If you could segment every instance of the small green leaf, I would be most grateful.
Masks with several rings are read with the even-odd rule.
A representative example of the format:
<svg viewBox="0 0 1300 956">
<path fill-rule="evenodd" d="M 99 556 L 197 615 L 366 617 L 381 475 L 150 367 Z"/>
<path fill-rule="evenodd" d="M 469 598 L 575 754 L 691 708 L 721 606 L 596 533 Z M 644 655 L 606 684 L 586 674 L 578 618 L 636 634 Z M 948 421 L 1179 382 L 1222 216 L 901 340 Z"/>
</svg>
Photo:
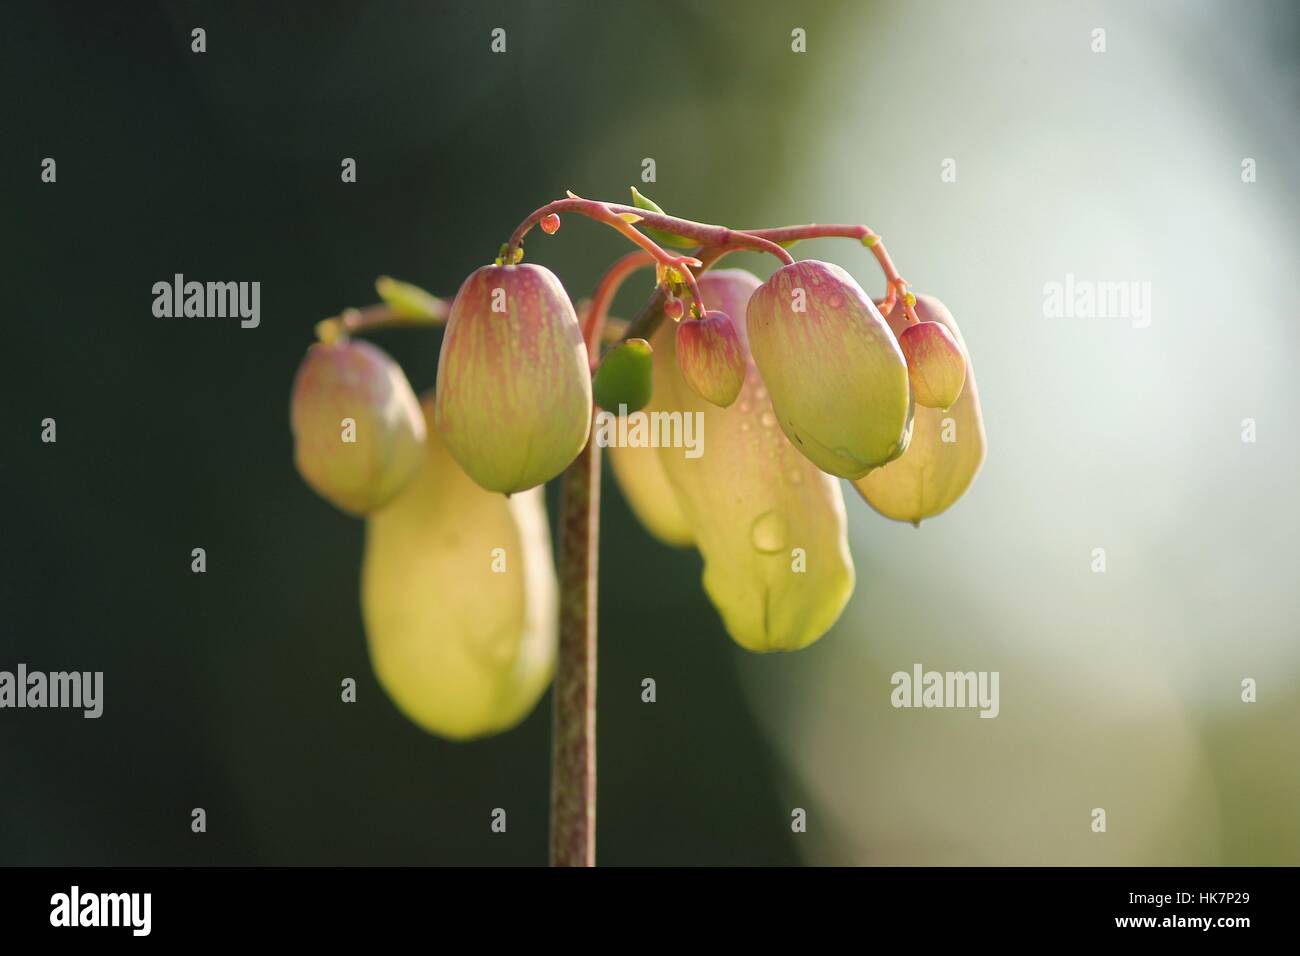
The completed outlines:
<svg viewBox="0 0 1300 956">
<path fill-rule="evenodd" d="M 593 380 L 593 397 L 600 407 L 615 414 L 620 414 L 624 405 L 629 412 L 640 410 L 649 402 L 652 395 L 652 379 L 653 355 L 651 347 L 646 340 L 635 338 L 615 345 L 604 357 Z"/>
<path fill-rule="evenodd" d="M 652 239 L 659 244 L 677 248 L 693 248 L 699 245 L 697 241 L 669 232 L 648 227 L 643 227 L 645 233 Z M 640 193 L 635 187 L 631 187 L 633 205 L 637 208 L 662 215 L 667 215 L 661 207 Z"/>
<path fill-rule="evenodd" d="M 417 286 L 382 275 L 375 282 L 376 291 L 384 302 L 391 307 L 395 315 L 406 319 L 430 321 L 440 321 L 446 318 L 448 311 L 447 303 Z"/>
</svg>

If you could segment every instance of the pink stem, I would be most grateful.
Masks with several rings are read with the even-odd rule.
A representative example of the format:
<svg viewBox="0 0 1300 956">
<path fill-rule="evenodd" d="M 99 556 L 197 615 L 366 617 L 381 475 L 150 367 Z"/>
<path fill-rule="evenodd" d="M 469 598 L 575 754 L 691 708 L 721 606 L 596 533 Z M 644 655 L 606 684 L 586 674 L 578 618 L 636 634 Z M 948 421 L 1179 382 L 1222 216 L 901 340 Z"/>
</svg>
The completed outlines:
<svg viewBox="0 0 1300 956">
<path fill-rule="evenodd" d="M 764 238 L 779 243 L 818 238 L 850 238 L 860 240 L 871 250 L 886 277 L 887 285 L 886 297 L 881 307 L 882 313 L 887 315 L 893 309 L 900 291 L 906 292 L 909 283 L 900 275 L 879 235 L 864 225 L 832 224 L 810 224 L 799 226 L 792 226 L 745 231 L 749 235 Z M 904 297 L 905 313 L 912 323 L 920 322 L 912 306 Z"/>
<path fill-rule="evenodd" d="M 595 368 L 599 361 L 599 346 L 608 309 L 619 289 L 628 276 L 640 269 L 654 264 L 654 258 L 644 251 L 630 252 L 615 262 L 602 277 L 592 295 L 583 324 L 583 335 L 587 346 L 591 368 Z"/>
<path fill-rule="evenodd" d="M 535 211 L 515 230 L 508 243 L 508 256 L 512 256 L 528 231 L 547 214 L 565 212 L 575 212 L 609 224 L 609 215 L 635 214 L 648 227 L 675 234 L 695 241 L 704 246 L 734 246 L 770 253 L 787 265 L 794 263 L 793 257 L 775 241 L 749 232 L 735 230 L 719 225 L 703 224 L 625 205 L 587 200 L 572 195 L 566 199 L 553 201 Z M 648 246 L 642 245 L 660 261 L 670 265 L 679 264 L 673 260 L 685 261 L 691 257 L 675 257 L 656 246 L 653 251 Z M 626 220 L 618 219 L 627 226 Z"/>
</svg>

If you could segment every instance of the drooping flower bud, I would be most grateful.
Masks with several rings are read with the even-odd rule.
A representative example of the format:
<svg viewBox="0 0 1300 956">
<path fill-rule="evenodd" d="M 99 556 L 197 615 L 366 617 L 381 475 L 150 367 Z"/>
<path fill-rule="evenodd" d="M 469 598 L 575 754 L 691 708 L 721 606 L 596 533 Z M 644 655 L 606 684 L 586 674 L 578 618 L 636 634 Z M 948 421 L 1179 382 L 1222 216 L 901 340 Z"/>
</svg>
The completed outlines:
<svg viewBox="0 0 1300 956">
<path fill-rule="evenodd" d="M 675 339 L 677 362 L 685 382 L 702 397 L 716 405 L 726 408 L 734 402 L 744 384 L 748 360 L 735 325 L 729 315 L 719 310 L 709 310 L 703 318 L 683 321 L 677 325 Z"/>
<path fill-rule="evenodd" d="M 333 342 L 312 344 L 298 369 L 292 391 L 290 414 L 296 468 L 310 487 L 340 509 L 355 515 L 365 515 L 386 505 L 403 489 L 419 465 L 426 436 L 425 422 L 414 394 L 402 370 L 385 352 L 368 342 L 344 339 Z"/>
<path fill-rule="evenodd" d="M 703 274 L 698 281 L 706 299 L 733 317 L 748 371 L 738 399 L 725 409 L 704 399 L 686 383 L 675 357 L 676 329 L 665 322 L 651 339 L 656 352 L 654 397 L 645 412 L 666 417 L 650 420 L 650 429 L 691 425 L 694 442 L 633 451 L 656 453 L 683 520 L 704 559 L 703 585 L 730 635 L 741 646 L 756 652 L 797 650 L 820 638 L 838 618 L 854 589 L 854 570 L 848 547 L 846 517 L 839 481 L 818 469 L 789 442 L 779 428 L 765 385 L 744 344 L 746 303 L 760 281 L 744 270 L 718 270 Z M 629 492 L 626 480 L 619 479 L 639 516 L 645 508 L 636 504 L 642 491 Z"/>
<path fill-rule="evenodd" d="M 939 322 L 951 333 L 962 354 L 966 371 L 964 385 L 958 398 L 947 410 L 927 407 L 916 408 L 911 443 L 901 457 L 853 483 L 870 507 L 888 518 L 916 523 L 945 511 L 962 496 L 974 480 L 985 458 L 986 438 L 973 366 L 960 332 L 948 309 L 936 298 L 918 295 L 915 310 L 922 323 Z M 909 325 L 900 300 L 887 318 L 892 329 L 902 336 Z"/>
<path fill-rule="evenodd" d="M 651 535 L 664 544 L 673 547 L 685 547 L 693 544 L 694 536 L 665 472 L 659 448 L 635 447 L 614 444 L 607 449 L 609 461 L 619 488 L 636 518 Z"/>
<path fill-rule="evenodd" d="M 557 276 L 541 266 L 483 266 L 465 280 L 453 301 L 440 353 L 436 391 L 435 422 L 449 450 L 470 477 L 485 489 L 510 494 L 541 484 L 561 473 L 584 447 L 590 427 L 592 396 L 587 353 L 574 309 Z"/>
<path fill-rule="evenodd" d="M 368 520 L 362 575 L 362 610 L 370 656 L 378 680 L 400 711 L 425 730 L 452 739 L 461 740 L 507 730 L 529 714 L 551 679 L 556 649 L 557 590 L 542 488 L 505 498 L 483 490 L 466 476 L 441 441 L 430 420 L 428 450 L 414 479 L 391 506 Z M 432 418 L 431 401 L 426 398 L 423 411 Z"/>
<path fill-rule="evenodd" d="M 593 395 L 597 405 L 616 414 L 620 414 L 620 405 L 627 411 L 638 411 L 650 400 L 652 389 L 652 366 L 653 362 L 651 346 L 645 339 L 635 338 L 617 344 L 604 356 L 593 379 Z"/>
<path fill-rule="evenodd" d="M 876 307 L 849 273 L 833 264 L 805 259 L 776 271 L 750 299 L 747 314 L 749 346 L 771 396 L 778 422 L 795 447 L 826 473 L 855 479 L 900 455 L 906 447 L 912 406 L 905 361 L 897 343 Z"/>
<path fill-rule="evenodd" d="M 966 375 L 966 364 L 962 351 L 947 328 L 942 323 L 930 321 L 910 325 L 897 337 L 907 363 L 913 395 L 918 404 L 926 407 L 945 409 L 951 406 L 961 394 Z"/>
</svg>

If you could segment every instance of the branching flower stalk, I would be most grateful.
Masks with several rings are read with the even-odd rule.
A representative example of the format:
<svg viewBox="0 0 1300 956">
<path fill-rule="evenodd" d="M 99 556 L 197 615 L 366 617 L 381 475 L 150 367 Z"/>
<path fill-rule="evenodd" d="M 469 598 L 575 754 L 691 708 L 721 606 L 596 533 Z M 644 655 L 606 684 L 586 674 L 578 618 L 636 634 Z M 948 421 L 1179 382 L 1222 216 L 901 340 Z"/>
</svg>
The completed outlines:
<svg viewBox="0 0 1300 956">
<path fill-rule="evenodd" d="M 601 456 L 592 403 L 614 414 L 633 412 L 652 401 L 679 414 L 703 414 L 727 455 L 768 454 L 752 463 L 711 460 L 712 470 L 683 471 L 676 460 L 610 448 L 623 494 L 646 528 L 670 544 L 695 544 L 705 559 L 704 584 L 733 640 L 752 650 L 793 650 L 817 639 L 834 623 L 854 587 L 839 480 L 846 477 L 878 512 L 914 524 L 949 507 L 967 489 L 984 458 L 984 431 L 967 352 L 951 316 L 937 299 L 914 295 L 877 234 L 864 225 L 806 225 L 740 230 L 669 216 L 633 189 L 634 206 L 569 196 L 541 206 L 518 225 L 492 264 L 468 277 L 452 303 L 388 278 L 376 283 L 383 302 L 322 321 L 295 383 L 292 409 L 296 461 L 307 482 L 336 506 L 383 524 L 367 538 L 367 562 L 412 572 L 375 598 L 362 594 L 372 657 L 392 645 L 420 655 L 382 682 L 400 708 L 432 732 L 458 738 L 498 732 L 523 718 L 544 688 L 554 652 L 551 863 L 562 866 L 595 865 L 597 595 Z M 533 621 L 501 668 L 474 648 L 475 635 L 424 635 L 430 579 L 416 573 L 428 554 L 395 561 L 381 549 L 423 530 L 405 523 L 472 508 L 504 517 L 532 571 L 490 579 L 496 604 L 526 603 L 519 619 Z M 524 239 L 535 225 L 553 235 L 571 212 L 608 225 L 639 247 L 610 265 L 579 319 L 557 278 L 541 267 L 522 264 Z M 393 325 L 445 325 L 436 394 L 419 409 L 400 369 L 380 351 L 350 338 Z M 794 258 L 787 249 L 801 240 L 830 237 L 856 239 L 870 250 L 885 276 L 885 296 L 874 304 L 838 265 Z M 546 551 L 538 485 L 561 475 L 558 574 L 535 564 Z M 610 304 L 629 275 L 654 265 L 656 284 L 646 304 L 627 322 L 607 321 Z M 732 251 L 771 253 L 782 266 L 766 283 L 737 269 L 706 274 Z M 462 641 L 475 664 L 452 681 L 425 653 L 447 640 Z M 817 573 L 794 578 L 783 554 L 801 532 L 819 541 Z M 333 435 L 338 423 L 366 424 L 367 444 L 341 449 Z M 462 488 L 467 497 L 453 507 L 436 501 L 437 489 Z M 426 443 L 432 455 L 422 466 L 413 453 Z M 690 250 L 669 253 L 660 241 Z"/>
</svg>

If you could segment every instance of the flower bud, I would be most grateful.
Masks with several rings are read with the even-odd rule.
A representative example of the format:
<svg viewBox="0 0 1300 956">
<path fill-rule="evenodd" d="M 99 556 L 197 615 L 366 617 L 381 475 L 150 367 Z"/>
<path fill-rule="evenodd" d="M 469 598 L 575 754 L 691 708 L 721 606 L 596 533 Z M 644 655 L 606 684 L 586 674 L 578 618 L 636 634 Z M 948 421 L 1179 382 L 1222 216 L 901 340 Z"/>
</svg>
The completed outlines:
<svg viewBox="0 0 1300 956">
<path fill-rule="evenodd" d="M 715 405 L 727 407 L 735 401 L 744 383 L 748 360 L 735 325 L 728 314 L 710 309 L 703 318 L 683 321 L 676 326 L 675 345 L 678 365 L 684 380 L 696 393 Z"/>
<path fill-rule="evenodd" d="M 292 391 L 290 412 L 295 464 L 306 483 L 332 504 L 349 513 L 363 515 L 385 506 L 404 488 L 420 463 L 427 430 L 416 398 L 402 370 L 385 352 L 368 342 L 345 339 L 311 345 L 298 369 Z"/>
<path fill-rule="evenodd" d="M 694 540 L 693 533 L 666 475 L 659 448 L 623 446 L 615 444 L 607 449 L 609 461 L 616 481 L 627 503 L 639 522 L 654 538 L 671 547 L 683 547 L 691 545 Z"/>
<path fill-rule="evenodd" d="M 778 270 L 752 295 L 747 312 L 748 341 L 755 361 L 770 392 L 779 425 L 800 452 L 829 474 L 855 479 L 900 455 L 906 447 L 912 404 L 905 361 L 898 345 L 876 307 L 850 275 L 834 264 L 805 259 Z"/>
<path fill-rule="evenodd" d="M 733 641 L 755 652 L 796 650 L 820 638 L 838 618 L 854 589 L 854 569 L 848 547 L 846 517 L 839 481 L 815 467 L 781 433 L 763 381 L 746 348 L 745 306 L 760 281 L 744 270 L 716 270 L 703 274 L 698 281 L 705 298 L 736 319 L 735 328 L 747 369 L 739 397 L 725 409 L 704 399 L 686 382 L 674 355 L 677 339 L 674 328 L 666 323 L 655 332 L 655 394 L 647 410 L 699 421 L 696 448 L 668 447 L 635 450 L 656 453 L 678 506 L 704 560 L 703 585 Z"/>
<path fill-rule="evenodd" d="M 926 407 L 945 409 L 950 407 L 961 394 L 966 374 L 965 359 L 953 336 L 942 323 L 930 321 L 910 325 L 897 337 L 907 363 L 913 395 L 918 404 Z"/>
<path fill-rule="evenodd" d="M 505 498 L 483 490 L 462 471 L 430 423 L 428 448 L 416 477 L 390 507 L 368 519 L 362 578 L 362 610 L 370 656 L 378 681 L 401 712 L 425 730 L 458 741 L 502 731 L 518 723 L 533 708 L 552 677 L 556 649 L 557 589 L 542 488 Z M 431 401 L 425 398 L 424 413 L 432 416 Z"/>
<path fill-rule="evenodd" d="M 985 458 L 986 438 L 973 366 L 957 325 L 946 307 L 936 298 L 918 295 L 915 310 L 922 323 L 939 322 L 950 332 L 961 352 L 965 370 L 964 385 L 959 396 L 947 410 L 929 407 L 916 408 L 911 442 L 903 456 L 853 483 L 872 509 L 889 518 L 916 524 L 947 509 L 962 496 L 973 481 Z M 901 337 L 909 326 L 901 299 L 886 319 Z"/>
<path fill-rule="evenodd" d="M 645 339 L 636 338 L 614 345 L 603 358 L 593 380 L 593 395 L 597 405 L 616 414 L 620 414 L 620 405 L 628 411 L 640 410 L 650 400 L 652 389 L 652 349 Z"/>
<path fill-rule="evenodd" d="M 584 447 L 590 427 L 592 395 L 587 353 L 574 309 L 557 276 L 535 264 L 481 267 L 465 280 L 453 301 L 440 353 L 435 404 L 435 422 L 450 452 L 473 480 L 486 489 L 510 494 L 541 484 L 561 473 Z"/>
</svg>

